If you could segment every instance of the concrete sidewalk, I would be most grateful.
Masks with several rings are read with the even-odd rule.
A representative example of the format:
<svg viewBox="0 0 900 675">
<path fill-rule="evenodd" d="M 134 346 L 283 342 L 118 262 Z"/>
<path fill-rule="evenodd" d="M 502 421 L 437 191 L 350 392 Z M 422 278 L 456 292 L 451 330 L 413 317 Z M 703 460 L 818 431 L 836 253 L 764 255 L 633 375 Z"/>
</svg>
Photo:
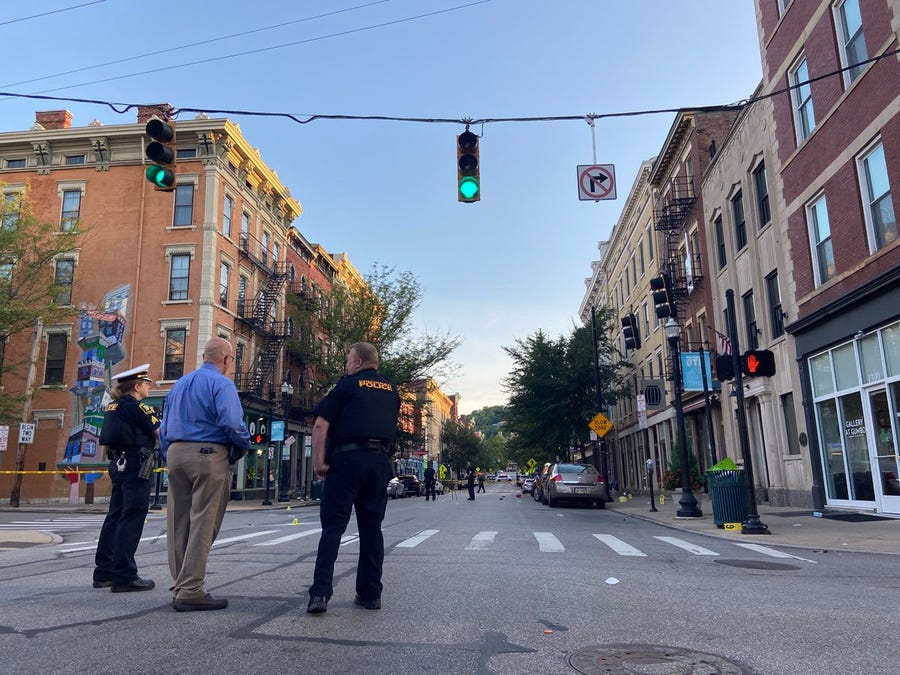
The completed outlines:
<svg viewBox="0 0 900 675">
<path fill-rule="evenodd" d="M 89 505 L 83 504 L 74 505 L 65 503 L 51 504 L 26 504 L 18 508 L 0 505 L 0 513 L 41 514 L 41 518 L 68 517 L 76 514 L 85 515 L 105 516 L 108 510 L 108 502 Z M 63 538 L 53 532 L 38 529 L 30 530 L 0 530 L 0 551 L 18 549 L 61 542 Z M 225 512 L 255 511 L 260 510 L 292 510 L 319 506 L 319 502 L 312 500 L 307 501 L 293 500 L 289 502 L 279 502 L 272 500 L 272 505 L 263 505 L 261 500 L 251 501 L 230 501 Z M 151 510 L 149 514 L 158 514 L 165 513 L 165 505 L 159 510 Z M 16 519 L 10 519 L 10 523 Z"/>
<path fill-rule="evenodd" d="M 879 517 L 867 512 L 824 509 L 821 517 L 814 516 L 813 511 L 795 507 L 776 507 L 765 504 L 758 505 L 759 520 L 768 527 L 770 534 L 745 534 L 741 531 L 720 529 L 715 525 L 709 495 L 699 494 L 700 508 L 704 517 L 697 519 L 678 518 L 675 513 L 681 506 L 667 497 L 664 504 L 655 503 L 656 512 L 652 512 L 648 493 L 634 495 L 625 501 L 614 500 L 605 507 L 613 512 L 658 523 L 680 530 L 747 543 L 758 543 L 764 545 L 793 546 L 827 552 L 842 550 L 896 554 L 900 554 L 900 518 Z"/>
</svg>

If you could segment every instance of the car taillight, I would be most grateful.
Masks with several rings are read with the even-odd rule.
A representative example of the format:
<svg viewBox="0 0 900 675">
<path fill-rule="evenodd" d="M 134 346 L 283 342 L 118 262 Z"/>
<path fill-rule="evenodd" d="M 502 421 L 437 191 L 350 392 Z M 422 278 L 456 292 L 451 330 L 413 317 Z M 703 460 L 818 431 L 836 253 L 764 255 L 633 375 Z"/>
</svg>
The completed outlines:
<svg viewBox="0 0 900 675">
<path fill-rule="evenodd" d="M 597 482 L 599 483 L 603 483 L 604 481 L 602 475 L 598 474 L 597 478 Z"/>
<path fill-rule="evenodd" d="M 556 475 L 552 477 L 552 480 L 556 482 L 562 482 L 563 479 L 561 474 L 556 474 Z"/>
</svg>

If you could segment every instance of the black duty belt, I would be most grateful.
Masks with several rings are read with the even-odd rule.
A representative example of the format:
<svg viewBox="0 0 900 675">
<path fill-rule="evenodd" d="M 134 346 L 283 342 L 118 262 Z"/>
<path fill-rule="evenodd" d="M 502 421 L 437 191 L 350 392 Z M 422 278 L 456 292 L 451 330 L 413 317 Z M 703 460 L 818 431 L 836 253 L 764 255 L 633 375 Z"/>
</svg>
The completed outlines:
<svg viewBox="0 0 900 675">
<path fill-rule="evenodd" d="M 390 446 L 389 442 L 383 439 L 372 438 L 360 439 L 353 441 L 336 444 L 331 451 L 336 454 L 341 452 L 356 451 L 383 452 L 388 452 Z"/>
</svg>

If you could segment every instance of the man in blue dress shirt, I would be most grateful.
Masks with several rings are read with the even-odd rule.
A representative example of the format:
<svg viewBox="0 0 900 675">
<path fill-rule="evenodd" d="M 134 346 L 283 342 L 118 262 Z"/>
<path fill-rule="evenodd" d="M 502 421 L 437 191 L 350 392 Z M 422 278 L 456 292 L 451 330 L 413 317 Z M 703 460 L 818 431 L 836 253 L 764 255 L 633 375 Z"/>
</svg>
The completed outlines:
<svg viewBox="0 0 900 675">
<path fill-rule="evenodd" d="M 243 419 L 243 411 L 234 382 L 225 375 L 233 360 L 231 344 L 224 338 L 214 337 L 205 344 L 202 367 L 178 380 L 167 397 L 160 432 L 160 444 L 168 465 L 167 545 L 170 570 L 173 580 L 173 608 L 177 611 L 202 611 L 224 609 L 228 604 L 227 599 L 214 599 L 206 591 L 204 581 L 210 549 L 220 529 L 229 496 L 235 458 L 244 455 L 249 447 L 249 434 Z"/>
</svg>

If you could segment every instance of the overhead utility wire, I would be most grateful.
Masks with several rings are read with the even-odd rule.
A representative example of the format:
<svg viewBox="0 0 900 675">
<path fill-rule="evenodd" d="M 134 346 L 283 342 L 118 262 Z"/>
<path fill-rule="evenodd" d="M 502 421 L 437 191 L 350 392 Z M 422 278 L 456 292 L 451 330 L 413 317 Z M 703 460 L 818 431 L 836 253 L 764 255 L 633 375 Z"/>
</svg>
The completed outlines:
<svg viewBox="0 0 900 675">
<path fill-rule="evenodd" d="M 107 0 L 92 0 L 91 2 L 87 2 L 77 5 L 49 11 L 16 19 L 0 22 L 0 26 L 11 24 L 55 14 L 105 2 Z"/>
<path fill-rule="evenodd" d="M 128 62 L 152 56 L 156 57 L 162 54 L 173 52 L 261 32 L 267 31 L 351 11 L 385 3 L 392 0 L 377 0 L 373 2 L 280 23 L 191 43 L 163 49 L 83 67 L 8 84 L 2 86 L 11 87 L 64 76 Z"/>
<path fill-rule="evenodd" d="M 143 71 L 86 82 L 43 90 L 41 93 L 56 91 L 120 80 L 143 75 L 152 74 L 220 61 L 285 48 L 376 29 L 399 24 L 488 3 L 494 0 L 478 0 L 469 3 L 417 15 L 319 36 L 235 53 L 221 56 L 213 57 L 175 65 L 158 67 Z"/>
<path fill-rule="evenodd" d="M 316 120 L 370 120 L 433 123 L 447 123 L 471 125 L 506 122 L 521 122 L 590 120 L 688 111 L 717 111 L 742 108 L 751 104 L 780 95 L 823 79 L 837 75 L 862 65 L 900 54 L 899 48 L 865 60 L 771 92 L 730 104 L 706 106 L 685 106 L 670 108 L 576 115 L 488 118 L 475 119 L 469 118 L 427 118 L 372 115 L 351 115 L 323 114 L 307 115 L 305 119 L 294 113 L 182 107 L 172 110 L 173 115 L 185 112 L 265 117 L 283 117 L 301 124 L 307 124 Z M 75 102 L 107 106 L 120 115 L 137 107 L 153 107 L 154 104 L 112 102 L 103 100 L 17 93 L 0 91 L 0 96 L 30 99 Z"/>
</svg>

